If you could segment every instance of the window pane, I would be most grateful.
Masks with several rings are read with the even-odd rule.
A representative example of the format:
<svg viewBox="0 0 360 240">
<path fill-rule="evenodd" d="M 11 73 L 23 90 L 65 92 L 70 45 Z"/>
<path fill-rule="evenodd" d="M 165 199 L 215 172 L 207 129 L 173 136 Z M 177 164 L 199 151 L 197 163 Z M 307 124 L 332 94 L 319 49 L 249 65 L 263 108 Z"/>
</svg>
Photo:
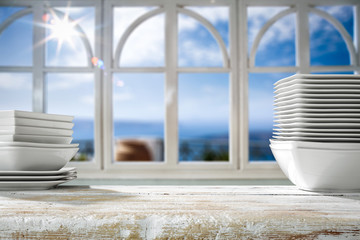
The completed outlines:
<svg viewBox="0 0 360 240">
<path fill-rule="evenodd" d="M 229 161 L 229 155 L 229 75 L 220 73 L 210 74 L 203 73 L 201 74 L 179 74 L 179 155 L 180 161 Z"/>
<path fill-rule="evenodd" d="M 94 46 L 94 38 L 95 12 L 93 7 L 69 7 L 67 8 L 56 8 L 43 16 L 43 20 L 45 21 L 46 33 L 45 43 L 46 45 L 46 66 L 87 66 L 88 60 L 87 50 L 82 39 L 88 40 L 91 47 L 90 51 L 93 52 Z"/>
<path fill-rule="evenodd" d="M 310 55 L 311 65 L 316 66 L 323 65 L 350 65 L 350 55 L 344 40 L 338 30 L 329 22 L 323 18 L 315 14 L 309 14 L 310 30 Z M 344 28 L 347 29 L 351 37 L 353 37 L 353 12 L 352 7 L 344 6 L 333 6 L 331 7 L 321 7 L 320 9 L 332 15 L 335 19 L 339 20 L 341 24 L 343 24 Z"/>
<path fill-rule="evenodd" d="M 211 23 L 219 33 L 227 48 L 229 47 L 229 7 L 225 6 L 218 6 L 216 7 L 186 7 L 186 9 L 193 11 L 203 17 Z"/>
<path fill-rule="evenodd" d="M 223 59 L 220 47 L 211 33 L 202 23 L 187 15 L 183 14 L 179 14 L 178 21 L 179 26 L 178 41 L 178 64 L 182 67 L 200 67 L 204 66 L 209 67 L 219 67 L 223 66 Z M 228 48 L 229 24 L 229 18 L 228 7 L 189 7 L 188 9 L 200 15 L 209 21 L 220 35 L 225 44 Z"/>
<path fill-rule="evenodd" d="M 137 26 L 129 36 L 124 45 L 120 57 L 119 62 L 121 67 L 157 67 L 164 66 L 164 32 L 165 16 L 162 12 L 161 14 L 154 16 Z M 114 24 L 113 29 L 114 33 L 113 42 L 114 49 L 112 50 L 115 52 L 120 40 L 124 33 L 138 17 L 140 17 L 150 11 L 156 9 L 153 7 L 118 7 L 114 9 Z"/>
<path fill-rule="evenodd" d="M 276 21 L 265 33 L 259 43 L 255 57 L 255 66 L 295 66 L 295 14 L 293 13 Z M 249 7 L 248 10 L 248 51 L 250 52 L 254 41 L 261 28 L 273 17 L 277 14 L 289 8 L 286 7 Z"/>
<path fill-rule="evenodd" d="M 274 94 L 273 84 L 277 81 L 285 77 L 293 75 L 293 73 L 251 73 L 249 76 L 249 161 L 274 161 L 274 158 L 269 147 L 269 141 L 272 137 L 274 108 L 273 104 Z"/>
<path fill-rule="evenodd" d="M 0 110 L 19 110 L 32 111 L 32 74 L 28 73 L 6 73 L 2 72 L 4 73 L 0 73 Z"/>
<path fill-rule="evenodd" d="M 32 38 L 33 31 L 33 27 L 32 23 L 33 19 L 33 14 L 28 14 L 16 20 L 1 32 L 0 33 L 0 66 L 32 66 L 32 56 L 33 36 Z M 13 14 L 23 9 L 22 8 L 12 7 L 0 7 L 0 25 L 5 21 L 9 19 Z"/>
<path fill-rule="evenodd" d="M 94 154 L 94 99 L 95 101 L 94 92 L 94 80 L 92 74 L 64 74 L 52 73 L 47 75 L 47 85 L 48 113 L 70 115 L 74 116 L 73 139 L 72 143 L 79 143 L 79 152 L 75 157 L 74 161 L 89 161 L 93 160 Z"/>
<path fill-rule="evenodd" d="M 164 78 L 163 74 L 151 73 L 143 73 L 141 74 L 114 74 L 113 79 L 113 101 L 114 133 L 114 159 L 116 162 L 125 161 L 164 161 L 163 147 L 164 131 Z"/>
</svg>

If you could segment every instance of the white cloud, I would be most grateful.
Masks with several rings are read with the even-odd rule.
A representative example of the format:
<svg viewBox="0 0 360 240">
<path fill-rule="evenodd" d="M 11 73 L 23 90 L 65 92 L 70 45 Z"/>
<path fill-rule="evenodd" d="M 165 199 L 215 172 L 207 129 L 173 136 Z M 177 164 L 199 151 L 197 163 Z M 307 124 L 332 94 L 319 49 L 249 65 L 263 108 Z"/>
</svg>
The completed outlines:
<svg viewBox="0 0 360 240">
<path fill-rule="evenodd" d="M 130 35 L 125 44 L 122 53 L 120 57 L 120 66 L 134 66 L 143 65 L 160 66 L 164 64 L 164 49 L 165 45 L 164 38 L 164 13 L 153 17 L 148 20 L 142 24 Z"/>
<path fill-rule="evenodd" d="M 85 95 L 80 97 L 80 101 L 85 104 L 93 106 L 95 102 L 94 96 L 92 95 Z"/>
<path fill-rule="evenodd" d="M 113 100 L 117 102 L 121 102 L 128 101 L 134 99 L 134 98 L 133 94 L 132 94 L 128 92 L 124 92 L 126 93 L 115 93 L 113 96 Z"/>
<path fill-rule="evenodd" d="M 295 27 L 295 21 L 294 14 L 290 15 L 279 20 L 269 28 L 267 32 L 264 35 L 259 46 L 258 51 L 265 50 L 269 45 L 274 43 L 274 40 L 280 44 L 283 42 L 293 39 L 293 34 Z M 249 27 L 248 34 L 249 42 L 249 46 L 251 46 L 256 36 L 265 23 L 274 16 L 278 13 L 288 8 L 286 7 L 250 7 L 248 11 L 248 17 Z"/>
<path fill-rule="evenodd" d="M 49 91 L 54 91 L 67 89 L 71 89 L 78 88 L 85 84 L 90 84 L 94 82 L 92 74 L 50 74 L 47 82 Z"/>
<path fill-rule="evenodd" d="M 5 90 L 31 90 L 32 88 L 32 75 L 30 74 L 9 73 L 0 73 L 0 89 Z"/>
<path fill-rule="evenodd" d="M 194 66 L 192 65 L 199 66 L 221 66 L 222 64 L 222 55 L 217 45 L 200 45 L 193 41 L 189 40 L 178 43 L 182 45 L 181 49 L 184 51 L 180 54 L 179 65 L 182 66 Z"/>
<path fill-rule="evenodd" d="M 227 7 L 189 7 L 187 8 L 199 14 L 205 18 L 209 21 L 214 25 L 219 22 L 222 21 L 223 21 L 227 22 L 229 18 L 229 8 Z"/>
</svg>

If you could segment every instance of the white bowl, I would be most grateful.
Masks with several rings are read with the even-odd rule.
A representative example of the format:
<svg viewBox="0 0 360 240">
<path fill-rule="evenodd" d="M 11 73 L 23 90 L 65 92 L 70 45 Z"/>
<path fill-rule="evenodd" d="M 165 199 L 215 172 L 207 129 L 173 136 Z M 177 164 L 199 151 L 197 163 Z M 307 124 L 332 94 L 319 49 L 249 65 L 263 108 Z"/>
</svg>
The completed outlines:
<svg viewBox="0 0 360 240">
<path fill-rule="evenodd" d="M 23 147 L 2 147 L 0 150 L 0 171 L 51 171 L 58 170 L 65 166 L 79 150 L 78 148 L 45 148 Z"/>
<path fill-rule="evenodd" d="M 347 192 L 360 191 L 360 149 L 346 149 L 316 148 L 316 146 L 309 148 L 299 147 L 299 145 L 291 143 L 274 144 L 271 142 L 270 147 L 277 162 L 284 173 L 298 188 L 310 191 L 335 192 Z"/>
<path fill-rule="evenodd" d="M 76 148 L 80 145 L 76 143 L 74 144 L 57 144 L 41 143 L 23 142 L 0 142 L 0 148 L 5 147 L 26 147 L 45 148 Z"/>
</svg>

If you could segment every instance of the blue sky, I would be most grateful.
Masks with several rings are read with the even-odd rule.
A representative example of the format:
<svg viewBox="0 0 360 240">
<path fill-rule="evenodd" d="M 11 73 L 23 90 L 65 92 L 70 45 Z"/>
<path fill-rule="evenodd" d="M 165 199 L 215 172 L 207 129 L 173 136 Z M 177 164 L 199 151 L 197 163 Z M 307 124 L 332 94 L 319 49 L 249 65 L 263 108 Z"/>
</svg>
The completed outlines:
<svg viewBox="0 0 360 240">
<path fill-rule="evenodd" d="M 180 74 L 179 79 L 179 121 L 183 124 L 200 124 L 206 122 L 209 126 L 209 132 L 219 129 L 226 131 L 229 119 L 229 83 L 227 74 Z M 114 90 L 114 118 L 124 120 L 164 122 L 164 74 L 115 74 L 113 78 Z M 93 118 L 94 84 L 92 74 L 51 74 L 47 76 L 48 98 L 48 111 L 55 113 L 72 114 L 80 118 Z M 178 58 L 179 66 L 190 67 L 198 66 L 205 67 L 222 67 L 222 57 L 219 47 L 208 31 L 197 21 L 184 15 L 179 16 Z M 120 66 L 164 66 L 164 14 L 160 14 L 146 22 L 133 32 L 125 46 L 120 62 Z M 272 26 L 261 41 L 256 58 L 256 66 L 295 66 L 295 15 L 293 14 L 282 19 Z M 344 42 L 335 28 L 323 19 L 311 14 L 309 18 L 310 24 L 311 65 L 349 65 L 349 56 Z M 6 29 L 0 36 L 0 66 L 32 66 L 32 14 L 20 19 Z M 294 73 L 282 73 L 278 74 L 249 74 L 249 115 L 250 129 L 271 130 L 272 122 L 272 85 L 275 81 Z M 31 110 L 31 74 L 25 73 L 13 74 L 0 72 L 0 109 L 18 109 Z M 78 36 L 74 36 L 59 49 L 57 49 L 58 39 L 47 40 L 46 66 L 85 66 L 87 60 L 84 48 Z M 211 22 L 221 35 L 229 51 L 229 15 L 226 7 L 213 8 L 209 7 L 203 8 L 195 7 L 190 9 L 200 14 Z M 249 49 L 257 33 L 266 21 L 284 8 L 268 8 L 252 7 L 248 9 Z M 116 44 L 124 31 L 135 18 L 153 8 L 131 7 L 133 8 L 115 8 L 114 13 L 115 26 L 113 43 Z M 94 49 L 94 8 L 72 8 L 69 14 L 74 19 L 84 18 L 80 23 Z M 353 35 L 353 19 L 352 8 L 348 6 L 321 7 L 342 23 L 352 37 Z M 0 7 L 0 23 L 20 8 Z M 47 30 L 47 36 L 51 35 L 51 30 Z M 68 10 L 59 8 L 62 12 Z"/>
</svg>

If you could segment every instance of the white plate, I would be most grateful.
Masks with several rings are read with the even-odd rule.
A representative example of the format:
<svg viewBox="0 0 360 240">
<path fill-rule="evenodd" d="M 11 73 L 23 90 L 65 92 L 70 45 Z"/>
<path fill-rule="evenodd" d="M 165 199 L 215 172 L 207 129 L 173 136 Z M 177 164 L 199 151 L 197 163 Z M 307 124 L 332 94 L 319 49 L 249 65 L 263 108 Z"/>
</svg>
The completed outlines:
<svg viewBox="0 0 360 240">
<path fill-rule="evenodd" d="M 360 118 L 312 118 L 294 117 L 296 118 L 280 119 L 275 119 L 274 122 L 277 123 L 341 123 L 345 124 L 350 123 L 360 123 Z"/>
<path fill-rule="evenodd" d="M 294 79 L 284 82 L 278 84 L 274 86 L 274 89 L 277 89 L 293 85 L 294 84 L 349 84 L 353 85 L 360 84 L 360 79 L 312 79 L 308 78 L 310 79 Z"/>
<path fill-rule="evenodd" d="M 65 166 L 79 150 L 78 148 L 45 148 L 23 147 L 2 147 L 0 150 L 0 170 L 3 171 L 51 171 L 58 170 Z"/>
<path fill-rule="evenodd" d="M 294 79 L 320 79 L 318 80 L 325 79 L 360 79 L 360 75 L 348 74 L 294 74 L 294 75 L 284 78 L 274 83 L 275 86 L 280 84 L 286 82 L 290 81 Z"/>
<path fill-rule="evenodd" d="M 73 116 L 63 115 L 53 114 L 39 113 L 35 112 L 31 112 L 15 110 L 2 110 L 4 111 L 0 111 L 0 118 L 11 118 L 16 117 L 36 119 L 47 120 L 54 121 L 58 121 L 71 122 L 74 118 Z"/>
<path fill-rule="evenodd" d="M 348 84 L 293 84 L 293 85 L 281 88 L 274 91 L 275 94 L 288 92 L 288 91 L 296 89 L 360 89 L 360 83 L 359 85 L 353 84 L 354 85 Z"/>
<path fill-rule="evenodd" d="M 328 133 L 330 132 L 324 133 L 304 132 L 274 132 L 274 134 L 283 137 L 303 137 L 301 136 L 308 137 L 333 137 L 348 138 L 346 137 L 353 138 L 359 138 L 360 140 L 360 132 L 356 133 Z"/>
<path fill-rule="evenodd" d="M 334 129 L 332 128 L 339 129 L 360 129 L 360 123 L 345 123 L 347 124 L 341 123 L 303 123 L 299 122 L 301 123 L 286 123 L 274 124 L 275 127 L 282 128 L 316 128 L 323 129 L 323 128 L 330 129 Z"/>
<path fill-rule="evenodd" d="M 69 137 L 73 135 L 73 130 L 61 129 L 46 128 L 38 127 L 17 126 L 0 126 L 0 135 L 20 134 L 29 135 L 39 135 L 60 136 L 65 136 Z"/>
<path fill-rule="evenodd" d="M 10 147 L 14 146 L 21 147 L 28 147 L 45 148 L 76 148 L 80 145 L 78 144 L 54 144 L 40 143 L 22 142 L 0 142 L 0 148 L 5 147 Z"/>
<path fill-rule="evenodd" d="M 61 175 L 72 174 L 76 173 L 76 168 L 74 167 L 65 167 L 61 169 L 54 171 L 0 171 L 0 176 L 52 176 Z"/>
<path fill-rule="evenodd" d="M 333 133 L 356 133 L 360 132 L 360 129 L 356 129 L 336 128 L 326 129 L 328 128 L 299 128 L 296 127 L 292 128 L 285 128 L 273 129 L 274 131 L 283 132 L 305 132 L 322 133 L 326 133 L 324 132 Z"/>
<path fill-rule="evenodd" d="M 342 94 L 347 95 L 353 94 L 351 95 L 356 95 L 360 94 L 360 89 L 294 89 L 285 92 L 279 93 L 275 95 L 275 98 L 286 97 L 290 97 L 296 94 L 302 95 L 303 94 L 312 94 L 322 96 L 322 95 L 331 94 L 338 95 Z"/>
<path fill-rule="evenodd" d="M 348 103 L 340 104 L 322 103 L 324 104 L 319 103 L 315 104 L 316 103 L 293 103 L 285 106 L 281 106 L 277 107 L 274 108 L 275 111 L 286 110 L 290 110 L 296 108 L 313 109 L 317 110 L 320 109 L 325 109 L 329 111 L 332 110 L 330 111 L 337 109 L 341 110 L 348 109 L 354 109 L 358 108 L 358 111 L 360 111 L 360 105 L 358 104 L 352 104 Z"/>
<path fill-rule="evenodd" d="M 30 190 L 45 190 L 53 188 L 60 184 L 61 184 L 72 180 L 76 178 L 70 178 L 72 179 L 68 179 L 49 181 L 0 181 L 0 190 L 5 191 L 11 191 Z"/>
<path fill-rule="evenodd" d="M 309 141 L 314 142 L 312 141 L 323 142 L 353 142 L 360 143 L 360 139 L 358 138 L 328 138 L 324 137 L 320 138 L 316 137 L 305 137 L 301 136 L 297 137 L 288 137 L 278 136 L 274 136 L 272 137 L 278 140 L 289 141 Z"/>
<path fill-rule="evenodd" d="M 287 106 L 291 104 L 324 104 L 328 105 L 332 104 L 336 105 L 337 104 L 358 104 L 358 106 L 360 106 L 359 103 L 360 103 L 360 99 L 324 99 L 306 98 L 294 98 L 290 100 L 275 101 L 274 106 Z"/>
<path fill-rule="evenodd" d="M 302 107 L 296 107 L 298 108 L 287 109 L 281 110 L 281 109 L 276 110 L 275 114 L 279 116 L 280 115 L 287 115 L 297 113 L 311 113 L 315 114 L 320 113 L 318 114 L 333 113 L 345 113 L 349 114 L 354 113 L 360 113 L 360 108 L 338 109 L 332 109 L 314 108 L 315 109 Z"/>
<path fill-rule="evenodd" d="M 280 102 L 294 99 L 332 99 L 336 101 L 338 99 L 360 99 L 360 93 L 358 94 L 301 94 L 297 93 L 292 95 L 280 97 L 275 96 L 275 98 L 274 102 Z"/>
<path fill-rule="evenodd" d="M 70 144 L 73 138 L 71 137 L 52 136 L 36 135 L 0 135 L 0 142 L 27 142 L 40 143 L 59 144 Z"/>
<path fill-rule="evenodd" d="M 294 114 L 279 115 L 275 115 L 275 118 L 278 119 L 284 119 L 303 118 L 315 118 L 319 119 L 330 118 L 356 118 L 360 119 L 360 113 L 292 113 Z"/>
<path fill-rule="evenodd" d="M 62 175 L 44 176 L 0 176 L 0 182 L 3 181 L 40 181 L 59 180 L 63 180 L 76 178 L 76 173 L 72 174 Z"/>
<path fill-rule="evenodd" d="M 36 119 L 22 118 L 18 118 L 12 117 L 14 118 L 0 118 L 0 126 L 23 126 L 42 127 L 52 128 L 67 129 L 71 129 L 74 125 L 73 123 L 69 122 L 53 121 Z"/>
</svg>

